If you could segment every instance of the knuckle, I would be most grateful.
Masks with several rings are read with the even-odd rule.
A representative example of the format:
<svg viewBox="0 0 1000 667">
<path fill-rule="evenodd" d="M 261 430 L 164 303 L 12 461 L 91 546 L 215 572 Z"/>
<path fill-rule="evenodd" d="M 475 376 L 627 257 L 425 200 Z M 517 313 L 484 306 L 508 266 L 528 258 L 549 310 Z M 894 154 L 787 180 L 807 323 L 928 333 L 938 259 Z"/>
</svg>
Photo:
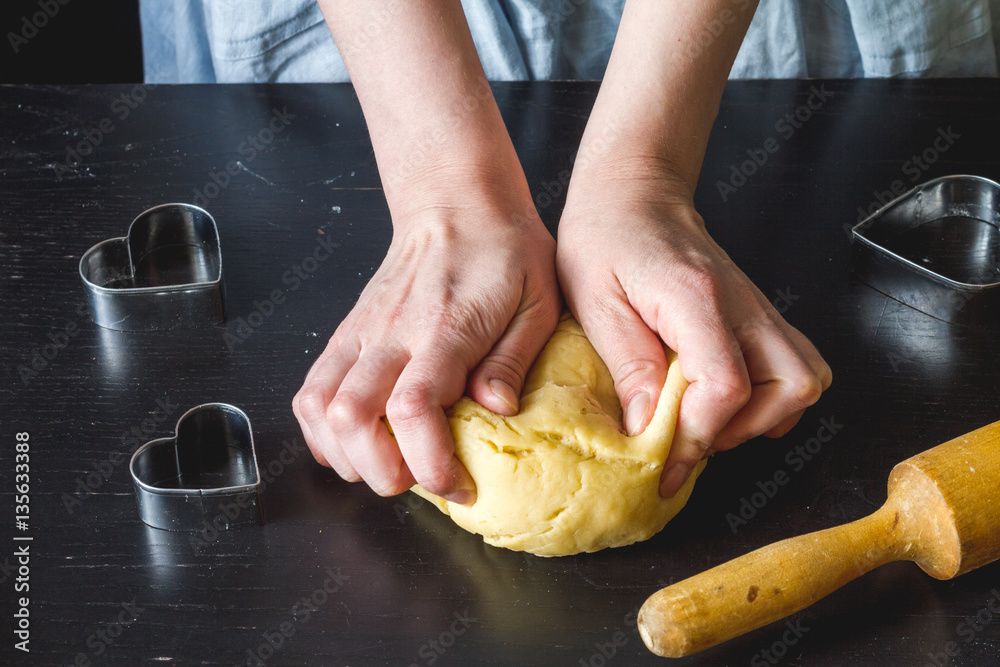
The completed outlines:
<svg viewBox="0 0 1000 667">
<path fill-rule="evenodd" d="M 794 408 L 798 409 L 810 406 L 818 401 L 823 391 L 823 386 L 819 377 L 813 373 L 806 373 L 800 375 L 792 380 L 789 387 L 790 398 Z"/>
<path fill-rule="evenodd" d="M 365 421 L 369 414 L 363 399 L 353 394 L 345 392 L 339 392 L 330 404 L 326 412 L 330 424 L 334 431 L 348 431 L 353 430 Z"/>
<path fill-rule="evenodd" d="M 738 408 L 743 406 L 749 401 L 752 391 L 752 386 L 749 379 L 745 374 L 737 372 L 733 368 L 719 373 L 714 379 L 710 391 L 711 397 L 721 405 Z"/>
<path fill-rule="evenodd" d="M 307 421 L 311 421 L 324 416 L 326 409 L 324 394 L 320 388 L 313 385 L 309 385 L 300 389 L 293 399 L 293 411 L 298 417 Z"/>
<path fill-rule="evenodd" d="M 689 289 L 700 295 L 708 303 L 718 306 L 724 299 L 725 289 L 717 273 L 707 266 L 692 266 L 687 268 L 683 280 Z"/>
<path fill-rule="evenodd" d="M 422 419 L 432 410 L 433 403 L 430 390 L 422 386 L 413 386 L 392 393 L 386 405 L 386 415 L 391 424 L 401 424 Z"/>
<path fill-rule="evenodd" d="M 693 447 L 688 458 L 693 462 L 700 460 L 704 453 L 714 446 L 714 441 L 706 439 L 706 440 L 697 439 L 692 442 Z"/>
<path fill-rule="evenodd" d="M 818 374 L 823 392 L 832 385 L 833 379 L 833 372 L 829 365 L 824 362 L 821 367 Z"/>
</svg>

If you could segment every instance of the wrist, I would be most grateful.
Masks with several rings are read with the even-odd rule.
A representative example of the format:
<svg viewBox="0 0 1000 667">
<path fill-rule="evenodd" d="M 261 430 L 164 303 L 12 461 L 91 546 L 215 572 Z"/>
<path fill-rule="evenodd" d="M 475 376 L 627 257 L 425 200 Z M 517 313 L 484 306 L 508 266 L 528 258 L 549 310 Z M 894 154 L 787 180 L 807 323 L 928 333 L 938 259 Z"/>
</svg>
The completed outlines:
<svg viewBox="0 0 1000 667">
<path fill-rule="evenodd" d="M 497 111 L 495 123 L 489 116 L 449 123 L 431 124 L 416 124 L 398 129 L 395 137 L 374 141 L 380 175 L 386 198 L 394 218 L 430 208 L 460 209 L 488 205 L 522 211 L 531 205 L 531 195 L 516 152 Z"/>
<path fill-rule="evenodd" d="M 575 166 L 567 194 L 566 212 L 607 205 L 611 201 L 624 205 L 685 207 L 694 208 L 693 197 L 696 184 L 670 159 L 657 155 L 631 153 L 607 155 L 588 160 L 578 170 Z"/>
<path fill-rule="evenodd" d="M 606 98 L 598 102 L 587 124 L 573 168 L 573 175 L 584 180 L 588 178 L 604 178 L 618 173 L 627 178 L 668 177 L 669 181 L 680 180 L 693 193 L 704 156 L 704 145 L 699 141 L 690 141 L 680 137 L 685 125 L 681 120 L 661 113 L 645 111 L 640 115 L 633 109 L 623 108 Z"/>
<path fill-rule="evenodd" d="M 451 229 L 449 233 L 478 235 L 485 240 L 486 236 L 509 231 L 517 233 L 542 234 L 551 239 L 535 208 L 527 183 L 519 164 L 499 160 L 487 163 L 469 160 L 452 160 L 448 159 L 417 167 L 399 180 L 395 188 L 386 192 L 395 234 L 406 234 L 411 230 L 429 225 L 433 227 L 442 225 Z"/>
<path fill-rule="evenodd" d="M 386 197 L 395 227 L 410 220 L 436 214 L 467 214 L 470 225 L 480 221 L 495 224 L 497 220 L 520 218 L 538 219 L 527 184 L 519 165 L 507 166 L 498 163 L 486 164 L 463 160 L 443 160 L 430 164 L 415 166 L 406 171 L 396 171 L 394 175 L 397 180 L 392 187 L 386 186 Z"/>
</svg>

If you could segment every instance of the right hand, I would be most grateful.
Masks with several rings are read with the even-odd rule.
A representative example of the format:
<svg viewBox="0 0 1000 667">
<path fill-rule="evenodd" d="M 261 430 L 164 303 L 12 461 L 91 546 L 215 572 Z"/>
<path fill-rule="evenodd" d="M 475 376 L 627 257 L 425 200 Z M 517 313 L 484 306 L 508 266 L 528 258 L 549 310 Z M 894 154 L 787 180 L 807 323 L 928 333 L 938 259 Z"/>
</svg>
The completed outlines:
<svg viewBox="0 0 1000 667">
<path fill-rule="evenodd" d="M 522 175 L 519 184 L 494 183 L 453 197 L 440 189 L 420 198 L 430 205 L 413 207 L 394 218 L 394 234 L 387 256 L 308 374 L 292 405 L 307 443 L 316 459 L 349 481 L 363 481 L 384 497 L 404 492 L 416 482 L 430 492 L 465 505 L 476 501 L 475 483 L 457 457 L 445 410 L 465 393 L 495 413 L 515 415 L 526 372 L 554 330 L 562 307 L 554 271 L 555 243 L 536 213 Z"/>
</svg>

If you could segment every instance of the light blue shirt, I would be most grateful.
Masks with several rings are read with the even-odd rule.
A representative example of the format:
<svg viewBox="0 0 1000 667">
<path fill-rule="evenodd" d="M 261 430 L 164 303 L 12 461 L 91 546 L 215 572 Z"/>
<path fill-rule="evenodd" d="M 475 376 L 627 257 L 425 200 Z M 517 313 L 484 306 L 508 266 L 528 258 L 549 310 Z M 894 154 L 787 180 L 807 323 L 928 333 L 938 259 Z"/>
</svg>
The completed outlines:
<svg viewBox="0 0 1000 667">
<path fill-rule="evenodd" d="M 908 76 L 996 76 L 1000 35 L 1000 0 L 762 0 L 731 72 L 731 78 L 823 78 Z M 153 83 L 248 82 L 347 82 L 347 71 L 315 0 L 140 0 L 146 82 Z M 601 79 L 606 67 L 625 0 L 462 0 L 486 75 L 490 80 Z M 740 12 L 749 11 L 749 0 L 730 0 L 730 6 L 700 32 L 688 46 L 693 52 L 703 47 Z M 374 31 L 361 31 L 340 49 L 378 49 L 378 37 Z"/>
</svg>

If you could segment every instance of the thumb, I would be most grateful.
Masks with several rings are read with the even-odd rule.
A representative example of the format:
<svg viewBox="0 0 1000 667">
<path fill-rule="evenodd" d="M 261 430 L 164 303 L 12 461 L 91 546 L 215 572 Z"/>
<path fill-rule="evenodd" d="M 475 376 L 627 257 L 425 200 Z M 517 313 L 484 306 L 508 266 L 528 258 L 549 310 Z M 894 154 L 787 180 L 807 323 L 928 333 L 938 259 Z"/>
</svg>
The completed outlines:
<svg viewBox="0 0 1000 667">
<path fill-rule="evenodd" d="M 666 358 L 660 338 L 646 324 L 626 300 L 592 309 L 580 309 L 581 323 L 589 339 L 609 369 L 623 410 L 623 420 L 626 432 L 630 437 L 644 432 L 653 417 L 666 376 L 667 369 Z"/>
<path fill-rule="evenodd" d="M 551 308 L 542 306 L 517 313 L 502 336 L 469 376 L 466 393 L 474 400 L 495 413 L 510 416 L 517 414 L 519 410 L 519 399 L 528 370 L 555 330 L 559 315 L 558 305 L 553 303 Z"/>
</svg>

